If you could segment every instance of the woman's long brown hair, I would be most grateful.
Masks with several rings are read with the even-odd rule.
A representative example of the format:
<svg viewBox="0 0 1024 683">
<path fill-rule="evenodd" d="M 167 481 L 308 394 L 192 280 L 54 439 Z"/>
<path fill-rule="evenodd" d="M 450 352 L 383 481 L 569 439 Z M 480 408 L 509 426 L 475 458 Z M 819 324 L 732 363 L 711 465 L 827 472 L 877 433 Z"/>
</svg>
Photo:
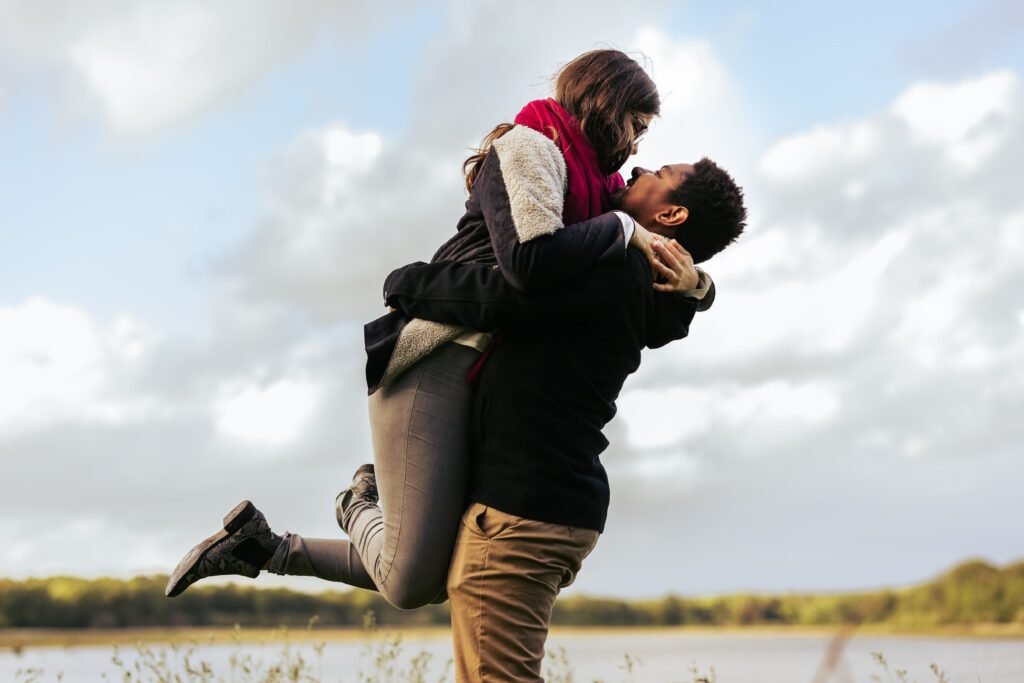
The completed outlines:
<svg viewBox="0 0 1024 683">
<path fill-rule="evenodd" d="M 472 189 L 484 160 L 491 150 L 495 141 L 514 127 L 514 124 L 508 123 L 500 123 L 490 133 L 485 136 L 480 145 L 471 156 L 464 161 L 463 168 L 463 172 L 465 176 L 465 183 L 467 192 L 472 192 Z"/>
<path fill-rule="evenodd" d="M 631 154 L 635 140 L 633 126 L 626 126 L 630 116 L 654 117 L 660 115 L 660 98 L 655 85 L 639 63 L 619 50 L 601 49 L 584 53 L 563 66 L 556 75 L 555 98 L 579 123 L 584 133 L 596 151 L 601 171 L 609 174 L 619 170 Z M 494 141 L 512 128 L 514 124 L 502 123 L 493 129 L 463 165 L 467 191 L 471 191 L 483 161 L 493 146 Z"/>
</svg>

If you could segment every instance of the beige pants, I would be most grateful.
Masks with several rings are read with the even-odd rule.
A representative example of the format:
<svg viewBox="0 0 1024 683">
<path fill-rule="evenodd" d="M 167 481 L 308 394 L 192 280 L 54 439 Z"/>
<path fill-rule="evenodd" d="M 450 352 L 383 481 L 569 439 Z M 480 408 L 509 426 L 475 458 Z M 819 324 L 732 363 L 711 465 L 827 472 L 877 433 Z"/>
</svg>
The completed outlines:
<svg viewBox="0 0 1024 683">
<path fill-rule="evenodd" d="M 463 515 L 458 534 L 447 586 L 451 608 L 457 682 L 463 683 L 482 681 L 542 681 L 540 671 L 554 601 L 560 590 L 572 583 L 583 561 L 596 545 L 599 535 L 597 531 L 540 522 L 510 515 L 475 502 Z"/>
</svg>

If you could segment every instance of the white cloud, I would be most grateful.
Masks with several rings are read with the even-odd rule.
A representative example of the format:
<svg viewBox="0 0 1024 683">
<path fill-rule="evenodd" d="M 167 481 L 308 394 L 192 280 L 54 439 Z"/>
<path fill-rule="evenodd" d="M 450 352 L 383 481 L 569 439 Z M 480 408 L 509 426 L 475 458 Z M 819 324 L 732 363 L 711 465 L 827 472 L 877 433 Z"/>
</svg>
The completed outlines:
<svg viewBox="0 0 1024 683">
<path fill-rule="evenodd" d="M 828 420 L 837 414 L 842 404 L 834 389 L 820 383 L 810 383 L 795 384 L 789 381 L 778 380 L 732 391 L 713 403 L 726 419 L 736 426 L 749 425 L 751 421 L 759 421 L 769 425 L 795 420 L 814 423 Z"/>
<path fill-rule="evenodd" d="M 325 204 L 331 203 L 335 197 L 345 198 L 344 189 L 354 178 L 367 174 L 380 155 L 382 144 L 382 138 L 374 133 L 354 134 L 340 127 L 331 127 L 324 131 L 322 141 L 326 163 L 325 176 Z"/>
<path fill-rule="evenodd" d="M 689 128 L 686 124 L 688 119 L 695 116 L 709 121 L 722 113 L 723 105 L 736 103 L 736 95 L 731 77 L 719 61 L 711 44 L 703 40 L 677 41 L 659 29 L 648 26 L 638 30 L 634 43 L 650 61 L 651 75 L 656 80 L 663 105 L 662 118 L 674 128 Z"/>
<path fill-rule="evenodd" d="M 812 357 L 842 353 L 861 340 L 872 328 L 872 316 L 888 293 L 887 271 L 910 243 L 910 231 L 902 230 L 880 236 L 874 243 L 833 251 L 827 235 L 815 233 L 812 238 L 772 228 L 764 235 L 753 234 L 748 245 L 742 239 L 727 267 L 719 269 L 714 261 L 707 266 L 727 293 L 716 300 L 707 322 L 699 316 L 691 328 L 706 362 L 729 364 L 739 358 L 750 360 L 763 354 L 782 353 Z M 729 321 L 721 326 L 707 326 L 712 319 Z M 754 332 L 736 333 L 736 321 L 742 321 L 741 328 Z M 762 244 L 766 249 L 764 261 L 758 249 Z M 753 279 L 758 284 L 744 285 Z"/>
<path fill-rule="evenodd" d="M 609 468 L 615 474 L 631 477 L 635 483 L 642 485 L 649 482 L 662 482 L 671 481 L 675 483 L 674 493 L 693 487 L 699 480 L 700 462 L 695 458 L 684 453 L 674 452 L 661 452 L 632 460 Z"/>
<path fill-rule="evenodd" d="M 225 266 L 225 274 L 234 281 L 243 297 L 253 302 L 278 304 L 307 313 L 320 323 L 335 323 L 344 318 L 361 321 L 381 312 L 380 284 L 389 269 L 410 261 L 426 259 L 452 233 L 461 203 L 457 157 L 444 157 L 440 160 L 417 154 L 416 148 L 386 140 L 376 131 L 357 131 L 339 123 L 304 132 L 276 161 L 270 193 L 271 215 Z M 452 216 L 442 218 L 447 208 Z"/>
<path fill-rule="evenodd" d="M 222 385 L 213 407 L 216 428 L 223 435 L 239 439 L 253 445 L 266 446 L 282 446 L 296 439 L 307 425 L 317 407 L 320 392 L 316 386 L 308 381 L 284 379 L 264 385 L 252 380 L 229 380 Z"/>
<path fill-rule="evenodd" d="M 923 83 L 912 86 L 899 96 L 892 106 L 892 111 L 907 123 L 915 135 L 932 142 L 951 143 L 962 139 L 992 115 L 1007 115 L 1010 111 L 1012 99 L 1018 80 L 1012 71 L 1001 71 L 975 79 L 952 84 L 942 83 Z"/>
<path fill-rule="evenodd" d="M 889 110 L 871 119 L 855 122 L 817 126 L 813 130 L 788 137 L 774 144 L 761 158 L 760 170 L 768 179 L 782 183 L 796 184 L 824 177 L 831 179 L 834 173 L 860 174 L 886 178 L 886 168 L 898 170 L 900 164 L 911 161 L 915 145 L 939 153 L 940 163 L 954 163 L 959 170 L 971 171 L 995 152 L 1010 130 L 1012 118 L 1019 107 L 1021 86 L 1019 77 L 1011 71 L 1001 71 L 958 83 L 925 83 L 912 86 L 898 96 Z M 861 184 L 855 193 L 857 199 L 864 196 Z M 882 168 L 871 169 L 871 164 L 883 164 Z M 855 177 L 845 179 L 860 182 L 861 178 Z"/>
<path fill-rule="evenodd" d="M 978 288 L 975 284 L 976 280 L 970 272 L 960 271 L 951 274 L 909 302 L 905 308 L 905 313 L 899 327 L 894 332 L 895 340 L 904 347 L 909 356 L 931 367 L 945 359 L 949 335 L 954 334 L 962 312 L 978 295 Z"/>
<path fill-rule="evenodd" d="M 129 361 L 135 361 L 140 360 L 148 348 L 154 341 L 153 334 L 139 322 L 127 316 L 119 316 L 114 322 L 111 331 L 111 345 L 117 355 Z"/>
<path fill-rule="evenodd" d="M 72 72 L 96 99 L 99 107 L 114 127 L 130 133 L 143 132 L 182 117 L 209 101 L 231 84 L 233 75 L 230 60 L 211 58 L 222 29 L 217 25 L 219 17 L 210 5 L 176 3 L 133 6 L 119 18 L 71 43 L 68 48 L 68 61 Z"/>
<path fill-rule="evenodd" d="M 1024 253 L 1024 212 L 1017 212 L 1005 218 L 1000 228 L 999 248 L 1001 252 L 1016 255 Z"/>
<path fill-rule="evenodd" d="M 709 436 L 738 429 L 783 428 L 791 422 L 812 424 L 824 422 L 835 417 L 841 408 L 841 399 L 834 388 L 820 381 L 797 383 L 784 380 L 775 380 L 755 385 L 717 384 L 699 387 L 677 387 L 628 391 L 617 401 L 620 418 L 625 422 L 629 445 L 639 451 L 651 451 L 684 444 L 699 436 Z M 661 456 L 653 456 L 656 461 L 662 462 Z"/>
<path fill-rule="evenodd" d="M 641 450 L 653 450 L 677 444 L 706 430 L 710 422 L 710 415 L 704 408 L 709 405 L 709 391 L 682 387 L 675 387 L 671 389 L 627 391 L 617 402 L 620 419 L 626 423 L 629 445 Z"/>
<path fill-rule="evenodd" d="M 127 134 L 145 134 L 184 120 L 231 99 L 269 73 L 274 66 L 301 54 L 326 32 L 350 40 L 380 20 L 406 8 L 408 4 L 369 5 L 316 0 L 303 3 L 301 11 L 280 2 L 233 0 L 208 4 L 197 0 L 79 3 L 68 0 L 44 3 L 17 0 L 0 6 L 0 54 L 7 53 L 28 70 L 41 66 L 50 69 L 65 84 L 68 107 L 76 113 L 97 113 L 115 131 Z"/>
<path fill-rule="evenodd" d="M 944 146 L 951 160 L 968 169 L 973 169 L 994 151 L 998 142 L 1000 131 L 1007 123 L 1020 89 L 1019 79 L 1012 71 L 1000 71 L 976 79 L 954 84 L 923 83 L 911 87 L 894 102 L 892 112 L 906 123 L 914 137 L 922 142 Z"/>
<path fill-rule="evenodd" d="M 879 140 L 874 130 L 864 123 L 847 126 L 831 127 L 819 127 L 807 133 L 795 135 L 776 144 L 762 157 L 760 169 L 768 178 L 793 182 L 812 177 L 828 168 L 865 160 L 879 151 Z"/>
<path fill-rule="evenodd" d="M 884 274 L 896 257 L 907 247 L 910 237 L 907 231 L 893 231 L 862 251 L 851 254 L 829 274 L 819 281 L 803 281 L 799 292 L 792 292 L 791 310 L 801 311 L 800 321 L 794 320 L 790 332 L 795 333 L 794 346 L 801 350 L 834 352 L 846 348 L 858 334 L 862 334 L 866 320 L 885 291 Z M 814 316 L 806 315 L 810 310 L 815 312 Z"/>
<path fill-rule="evenodd" d="M 1022 114 L 1019 78 L 1013 73 L 999 72 L 957 83 L 909 87 L 888 110 L 862 120 L 818 127 L 770 145 L 750 181 L 764 203 L 752 206 L 751 234 L 708 266 L 732 290 L 716 304 L 716 310 L 757 330 L 757 335 L 737 335 L 727 326 L 694 327 L 697 335 L 709 335 L 711 342 L 700 348 L 721 363 L 732 357 L 755 358 L 756 354 L 777 353 L 808 355 L 845 353 L 855 348 L 879 347 L 881 337 L 891 338 L 898 347 L 895 351 L 930 367 L 957 357 L 968 365 L 986 364 L 993 356 L 985 338 L 987 324 L 976 319 L 977 304 L 1001 296 L 1014 279 L 1009 266 L 1019 234 L 1019 206 L 1002 187 L 1006 179 L 1005 160 L 987 170 L 983 163 L 975 169 L 948 162 L 954 146 L 983 134 L 1002 157 L 991 157 L 992 164 L 1006 156 L 1015 144 L 1013 120 Z M 930 127 L 923 120 L 929 110 L 958 99 L 970 99 L 950 121 Z M 927 135 L 906 136 L 906 121 L 922 126 Z M 982 174 L 975 183 L 964 179 L 967 171 Z"/>
<path fill-rule="evenodd" d="M 86 313 L 76 308 L 55 304 L 40 298 L 33 298 L 18 306 L 0 309 L 0 416 L 0 433 L 29 428 L 38 428 L 63 420 L 93 420 L 117 422 L 137 416 L 144 407 L 142 402 L 113 399 L 107 391 L 111 375 L 139 361 L 153 345 L 155 339 L 141 324 L 127 317 L 118 318 L 109 329 L 102 327 Z"/>
<path fill-rule="evenodd" d="M 633 42 L 650 61 L 652 76 L 657 83 L 662 100 L 662 115 L 653 124 L 636 157 L 626 162 L 625 171 L 636 165 L 654 168 L 666 163 L 691 162 L 708 155 L 735 174 L 742 176 L 752 143 L 750 127 L 743 119 L 742 99 L 732 78 L 721 62 L 712 45 L 705 40 L 676 40 L 661 30 L 648 26 L 639 30 Z"/>
</svg>

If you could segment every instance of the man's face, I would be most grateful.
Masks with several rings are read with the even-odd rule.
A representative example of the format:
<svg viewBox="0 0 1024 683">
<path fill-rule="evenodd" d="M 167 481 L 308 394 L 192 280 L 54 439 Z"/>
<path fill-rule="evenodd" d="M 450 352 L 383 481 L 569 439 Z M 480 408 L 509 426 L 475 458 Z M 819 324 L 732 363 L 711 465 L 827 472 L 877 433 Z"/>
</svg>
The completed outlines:
<svg viewBox="0 0 1024 683">
<path fill-rule="evenodd" d="M 630 214 L 638 223 L 650 229 L 663 223 L 662 219 L 674 206 L 669 199 L 671 194 L 693 170 L 693 164 L 676 164 L 663 166 L 654 172 L 639 166 L 633 169 L 626 187 L 616 192 L 612 197 L 612 205 Z"/>
</svg>

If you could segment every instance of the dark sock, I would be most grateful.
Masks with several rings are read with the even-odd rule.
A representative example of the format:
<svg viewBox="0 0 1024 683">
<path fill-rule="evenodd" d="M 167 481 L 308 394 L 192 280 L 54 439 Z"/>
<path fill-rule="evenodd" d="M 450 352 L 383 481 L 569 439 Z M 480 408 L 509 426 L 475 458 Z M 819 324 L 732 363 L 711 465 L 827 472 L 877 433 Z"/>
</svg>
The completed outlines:
<svg viewBox="0 0 1024 683">
<path fill-rule="evenodd" d="M 273 555 L 276 549 L 277 543 L 281 542 L 281 537 L 273 534 L 272 539 L 272 548 L 265 547 L 265 545 L 255 538 L 250 538 L 246 539 L 237 545 L 230 553 L 236 558 L 260 568 L 264 567 Z"/>
</svg>

